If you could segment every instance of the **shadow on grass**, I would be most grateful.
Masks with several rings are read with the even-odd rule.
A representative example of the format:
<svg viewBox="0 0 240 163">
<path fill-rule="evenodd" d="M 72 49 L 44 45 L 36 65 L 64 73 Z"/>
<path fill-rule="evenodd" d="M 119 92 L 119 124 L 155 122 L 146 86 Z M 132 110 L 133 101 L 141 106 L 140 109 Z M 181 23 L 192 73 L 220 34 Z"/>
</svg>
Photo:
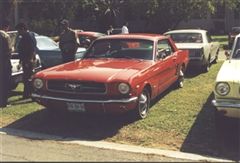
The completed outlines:
<svg viewBox="0 0 240 163">
<path fill-rule="evenodd" d="M 11 128 L 29 131 L 53 135 L 58 136 L 64 138 L 72 138 L 78 140 L 90 140 L 94 141 L 99 140 L 103 140 L 111 137 L 117 134 L 119 130 L 124 126 L 133 122 L 134 122 L 134 119 L 130 118 L 130 115 L 114 115 L 92 114 L 85 114 L 66 112 L 52 112 L 47 109 L 42 109 L 32 113 L 6 126 L 7 128 Z"/>
<path fill-rule="evenodd" d="M 190 79 L 195 77 L 199 75 L 201 75 L 202 72 L 201 72 L 200 68 L 192 67 L 194 66 L 189 66 L 186 71 L 185 73 L 185 77 L 186 79 Z"/>
<path fill-rule="evenodd" d="M 221 157 L 227 159 L 236 160 L 240 159 L 240 119 L 223 119 L 225 123 L 220 129 L 216 129 L 215 116 L 214 108 L 211 104 L 211 99 L 212 101 L 214 94 L 213 96 L 213 92 L 208 98 L 202 109 L 197 116 L 196 120 L 189 132 L 180 150 L 185 152 L 198 153 L 196 154 L 209 155 L 215 157 Z"/>
</svg>

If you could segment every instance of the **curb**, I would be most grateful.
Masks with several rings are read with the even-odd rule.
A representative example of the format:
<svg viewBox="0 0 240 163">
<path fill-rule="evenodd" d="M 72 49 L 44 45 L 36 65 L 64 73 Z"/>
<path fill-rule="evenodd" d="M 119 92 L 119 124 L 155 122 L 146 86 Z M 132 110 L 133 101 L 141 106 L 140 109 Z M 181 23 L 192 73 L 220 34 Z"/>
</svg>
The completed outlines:
<svg viewBox="0 0 240 163">
<path fill-rule="evenodd" d="M 63 138 L 59 136 L 50 135 L 46 134 L 32 132 L 15 129 L 7 128 L 0 128 L 0 134 L 4 134 L 9 135 L 21 137 L 32 139 L 49 140 L 58 141 L 59 143 L 70 144 L 75 144 L 87 146 L 104 149 L 115 150 L 129 152 L 135 153 L 150 154 L 159 155 L 164 157 L 168 157 L 178 159 L 182 159 L 191 161 L 204 162 L 234 162 L 231 160 L 221 159 L 194 154 L 176 151 L 158 149 L 154 148 L 149 148 L 131 145 L 127 145 L 114 143 L 103 141 L 95 141 L 77 140 L 73 138 Z"/>
</svg>

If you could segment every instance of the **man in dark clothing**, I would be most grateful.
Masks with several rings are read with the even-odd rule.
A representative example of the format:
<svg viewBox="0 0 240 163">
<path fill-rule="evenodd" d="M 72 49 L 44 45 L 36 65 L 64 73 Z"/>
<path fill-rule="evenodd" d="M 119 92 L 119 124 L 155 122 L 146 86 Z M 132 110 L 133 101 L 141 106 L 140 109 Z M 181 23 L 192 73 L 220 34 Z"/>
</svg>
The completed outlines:
<svg viewBox="0 0 240 163">
<path fill-rule="evenodd" d="M 79 45 L 79 41 L 76 32 L 70 28 L 69 29 L 69 24 L 68 20 L 65 19 L 61 21 L 61 24 L 63 28 L 63 31 L 60 36 L 59 47 L 61 49 L 62 55 L 63 63 L 68 63 L 66 62 L 74 61 L 75 59 L 75 55 L 77 51 Z"/>
<path fill-rule="evenodd" d="M 11 64 L 10 60 L 11 56 L 10 38 L 8 34 L 5 32 L 7 32 L 9 28 L 9 24 L 8 21 L 4 21 L 1 23 L 0 36 L 0 108 L 6 107 L 7 105 L 8 98 L 10 89 L 11 77 Z"/>
<path fill-rule="evenodd" d="M 31 77 L 33 74 L 33 65 L 35 58 L 35 52 L 36 42 L 33 40 L 36 39 L 32 37 L 31 33 L 28 32 L 27 27 L 24 23 L 19 23 L 16 27 L 16 29 L 21 37 L 17 46 L 17 48 L 20 58 L 20 62 L 22 63 L 23 71 L 23 80 L 24 86 L 23 99 L 29 98 L 31 94 Z"/>
</svg>

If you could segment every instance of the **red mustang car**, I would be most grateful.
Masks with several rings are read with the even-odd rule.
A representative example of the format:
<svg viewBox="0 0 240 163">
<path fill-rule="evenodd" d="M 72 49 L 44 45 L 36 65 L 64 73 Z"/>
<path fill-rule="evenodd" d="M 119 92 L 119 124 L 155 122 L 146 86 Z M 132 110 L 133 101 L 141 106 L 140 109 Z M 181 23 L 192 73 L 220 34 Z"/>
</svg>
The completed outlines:
<svg viewBox="0 0 240 163">
<path fill-rule="evenodd" d="M 106 35 L 107 34 L 105 34 L 98 32 L 88 31 L 76 30 L 76 32 L 78 36 L 80 42 L 80 46 L 83 47 L 88 48 L 91 43 L 96 39 L 99 37 Z"/>
<path fill-rule="evenodd" d="M 116 35 L 104 36 L 94 41 L 85 54 L 83 59 L 53 67 L 39 72 L 33 76 L 33 88 L 32 98 L 40 104 L 54 110 L 63 109 L 71 111 L 86 112 L 124 112 L 132 110 L 135 116 L 139 118 L 145 118 L 148 113 L 150 105 L 150 101 L 174 83 L 181 87 L 183 86 L 184 73 L 189 61 L 188 55 L 188 51 L 178 50 L 171 38 L 165 36 L 152 34 L 129 34 L 127 35 Z"/>
</svg>

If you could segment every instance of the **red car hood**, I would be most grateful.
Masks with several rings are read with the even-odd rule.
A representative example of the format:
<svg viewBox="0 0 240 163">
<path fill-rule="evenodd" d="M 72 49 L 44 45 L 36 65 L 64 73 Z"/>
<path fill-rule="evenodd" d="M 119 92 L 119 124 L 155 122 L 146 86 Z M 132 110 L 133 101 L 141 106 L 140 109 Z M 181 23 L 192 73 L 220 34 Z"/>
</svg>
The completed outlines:
<svg viewBox="0 0 240 163">
<path fill-rule="evenodd" d="M 152 65 L 154 63 L 151 61 L 146 61 L 130 59 L 100 59 L 96 60 L 90 59 L 83 59 L 85 60 L 81 60 L 61 65 L 53 67 L 37 73 L 35 77 L 42 77 L 46 79 L 55 79 L 78 80 L 93 81 L 104 82 L 108 82 L 112 81 L 117 80 L 125 81 L 128 80 L 134 75 L 148 67 Z"/>
</svg>

